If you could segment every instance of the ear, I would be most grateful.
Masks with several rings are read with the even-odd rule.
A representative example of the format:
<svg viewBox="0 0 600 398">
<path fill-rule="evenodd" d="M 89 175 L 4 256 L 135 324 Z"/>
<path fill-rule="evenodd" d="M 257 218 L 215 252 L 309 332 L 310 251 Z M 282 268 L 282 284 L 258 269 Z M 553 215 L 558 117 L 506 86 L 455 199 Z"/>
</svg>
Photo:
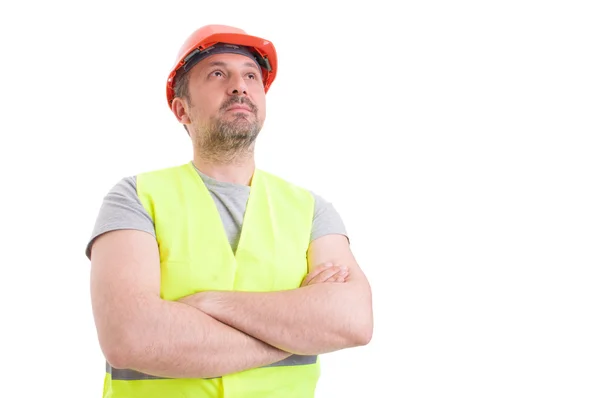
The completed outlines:
<svg viewBox="0 0 600 398">
<path fill-rule="evenodd" d="M 190 124 L 191 120 L 188 113 L 189 104 L 183 99 L 178 97 L 173 100 L 171 105 L 171 109 L 173 113 L 179 122 L 183 124 Z"/>
</svg>

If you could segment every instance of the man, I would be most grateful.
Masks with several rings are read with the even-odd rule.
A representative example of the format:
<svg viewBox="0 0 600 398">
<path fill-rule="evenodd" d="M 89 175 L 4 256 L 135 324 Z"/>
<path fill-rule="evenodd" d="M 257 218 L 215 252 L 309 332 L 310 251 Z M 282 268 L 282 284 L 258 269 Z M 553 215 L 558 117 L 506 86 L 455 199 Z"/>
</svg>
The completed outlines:
<svg viewBox="0 0 600 398">
<path fill-rule="evenodd" d="M 335 209 L 320 196 L 255 167 L 254 144 L 265 118 L 265 96 L 277 72 L 277 58 L 273 44 L 232 27 L 211 25 L 196 30 L 184 44 L 166 85 L 169 108 L 187 131 L 193 144 L 193 162 L 122 179 L 105 198 L 85 254 L 91 259 L 91 287 L 92 305 L 100 345 L 108 363 L 103 396 L 119 398 L 192 397 L 267 397 L 312 398 L 320 373 L 318 355 L 370 342 L 373 326 L 370 286 L 352 254 L 343 224 Z"/>
</svg>

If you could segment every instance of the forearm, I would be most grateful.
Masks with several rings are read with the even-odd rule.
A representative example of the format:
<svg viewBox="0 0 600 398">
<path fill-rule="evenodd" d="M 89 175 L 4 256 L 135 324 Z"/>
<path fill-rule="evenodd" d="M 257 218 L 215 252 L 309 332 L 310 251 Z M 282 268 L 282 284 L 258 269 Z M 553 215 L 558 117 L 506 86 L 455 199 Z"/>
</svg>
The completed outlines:
<svg viewBox="0 0 600 398">
<path fill-rule="evenodd" d="M 364 286 L 357 286 L 352 283 L 337 284 L 330 283 L 311 285 L 291 290 L 271 292 L 208 292 L 209 296 L 203 304 L 202 310 L 216 319 L 285 351 L 303 355 L 314 355 L 365 344 L 370 340 L 372 324 L 370 292 L 365 290 Z"/>
<path fill-rule="evenodd" d="M 126 352 L 121 367 L 132 369 L 151 375 L 174 378 L 197 378 L 214 377 L 271 364 L 292 355 L 286 353 L 216 320 L 195 308 L 180 302 L 171 302 L 158 299 L 146 300 L 140 311 L 143 315 L 133 322 L 129 332 L 131 337 L 125 347 Z"/>
</svg>

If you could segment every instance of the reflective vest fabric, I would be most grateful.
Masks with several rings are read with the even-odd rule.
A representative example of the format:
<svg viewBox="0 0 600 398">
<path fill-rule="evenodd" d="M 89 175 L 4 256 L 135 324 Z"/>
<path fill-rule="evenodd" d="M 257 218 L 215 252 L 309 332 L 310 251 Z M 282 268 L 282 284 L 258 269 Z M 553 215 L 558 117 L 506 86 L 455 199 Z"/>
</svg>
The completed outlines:
<svg viewBox="0 0 600 398">
<path fill-rule="evenodd" d="M 238 246 L 234 254 L 229 242 L 219 214 L 213 199 L 193 164 L 189 162 L 183 165 L 144 173 L 137 176 L 138 197 L 154 222 L 160 255 L 161 277 L 161 297 L 166 300 L 175 300 L 200 291 L 213 290 L 254 291 L 272 291 L 298 288 L 307 272 L 307 252 L 312 226 L 314 203 L 312 194 L 273 175 L 257 169 L 254 173 Z M 321 367 L 316 356 L 293 355 L 283 361 L 267 366 L 209 379 L 180 379 L 160 378 L 125 369 L 114 369 L 107 365 L 104 387 L 104 398 L 159 398 L 174 397 L 209 398 L 313 398 Z"/>
</svg>

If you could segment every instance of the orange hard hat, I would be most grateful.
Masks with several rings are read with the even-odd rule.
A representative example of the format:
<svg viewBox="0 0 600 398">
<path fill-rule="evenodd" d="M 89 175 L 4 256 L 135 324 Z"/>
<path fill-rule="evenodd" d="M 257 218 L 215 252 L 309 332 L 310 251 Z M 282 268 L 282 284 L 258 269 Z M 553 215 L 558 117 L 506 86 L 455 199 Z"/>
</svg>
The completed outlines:
<svg viewBox="0 0 600 398">
<path fill-rule="evenodd" d="M 200 28 L 193 32 L 187 39 L 181 47 L 178 53 L 176 61 L 168 77 L 167 84 L 167 97 L 169 108 L 174 98 L 174 92 L 173 85 L 178 71 L 202 52 L 206 49 L 219 43 L 243 46 L 248 48 L 261 68 L 263 77 L 264 89 L 266 93 L 275 78 L 277 70 L 277 56 L 274 45 L 270 42 L 261 38 L 249 35 L 241 29 L 224 25 L 208 25 Z"/>
</svg>

